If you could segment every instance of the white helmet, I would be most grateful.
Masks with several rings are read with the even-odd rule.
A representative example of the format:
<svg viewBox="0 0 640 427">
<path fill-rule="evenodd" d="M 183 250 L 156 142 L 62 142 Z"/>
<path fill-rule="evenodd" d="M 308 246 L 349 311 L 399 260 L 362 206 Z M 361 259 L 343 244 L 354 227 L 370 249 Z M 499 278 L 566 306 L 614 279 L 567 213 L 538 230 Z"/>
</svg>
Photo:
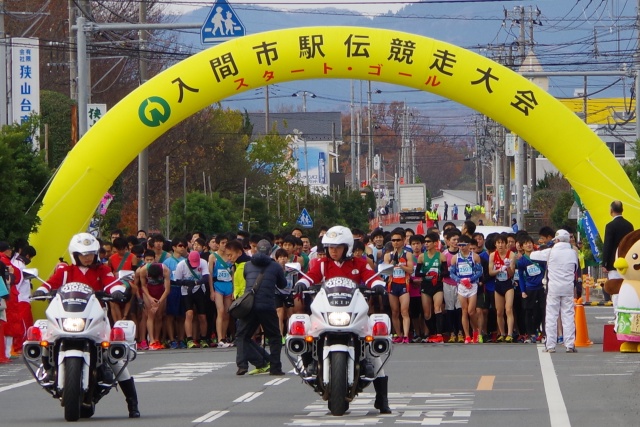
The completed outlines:
<svg viewBox="0 0 640 427">
<path fill-rule="evenodd" d="M 73 236 L 69 244 L 68 250 L 73 264 L 77 265 L 78 261 L 76 256 L 79 255 L 95 254 L 97 256 L 100 248 L 100 244 L 96 238 L 92 235 L 88 233 L 80 233 Z"/>
<path fill-rule="evenodd" d="M 352 252 L 354 241 L 353 235 L 349 228 L 342 226 L 334 226 L 329 229 L 325 234 L 322 239 L 322 243 L 325 248 L 327 248 L 331 245 L 339 245 L 341 244 L 346 246 L 344 255 L 343 256 L 344 258 L 348 258 L 352 256 Z"/>
</svg>

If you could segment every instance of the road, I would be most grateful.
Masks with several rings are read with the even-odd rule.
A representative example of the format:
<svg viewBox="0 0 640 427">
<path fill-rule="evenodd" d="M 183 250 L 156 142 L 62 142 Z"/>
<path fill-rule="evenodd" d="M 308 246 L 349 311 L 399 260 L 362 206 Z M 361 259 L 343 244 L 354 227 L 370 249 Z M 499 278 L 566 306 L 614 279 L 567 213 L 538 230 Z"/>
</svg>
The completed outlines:
<svg viewBox="0 0 640 427">
<path fill-rule="evenodd" d="M 602 353 L 602 325 L 613 317 L 611 307 L 586 307 L 590 337 L 596 343 L 588 348 L 580 348 L 577 354 L 558 353 L 551 355 L 541 352 L 541 346 L 529 344 L 414 344 L 396 345 L 386 371 L 390 377 L 390 404 L 394 414 L 381 416 L 372 408 L 373 390 L 367 389 L 351 404 L 349 413 L 341 418 L 328 415 L 325 403 L 294 376 L 272 377 L 267 375 L 239 377 L 235 375 L 235 349 L 167 350 L 141 353 L 130 368 L 137 381 L 142 419 L 132 421 L 139 426 L 167 427 L 208 425 L 217 426 L 234 426 L 410 425 L 529 426 L 568 426 L 637 425 L 638 407 L 636 392 L 639 376 L 639 354 Z M 65 425 L 62 408 L 32 381 L 22 363 L 0 365 L 0 415 L 3 425 L 19 425 L 23 427 Z M 113 391 L 100 402 L 93 419 L 81 422 L 104 426 L 119 426 L 126 419 L 126 406 L 122 394 Z"/>
</svg>

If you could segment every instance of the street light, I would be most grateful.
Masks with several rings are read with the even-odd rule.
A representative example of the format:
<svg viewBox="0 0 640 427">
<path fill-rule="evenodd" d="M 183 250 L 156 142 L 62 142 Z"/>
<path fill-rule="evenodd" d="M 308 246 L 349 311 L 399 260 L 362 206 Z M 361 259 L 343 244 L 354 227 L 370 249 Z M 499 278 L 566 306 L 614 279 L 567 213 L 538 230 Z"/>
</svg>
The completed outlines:
<svg viewBox="0 0 640 427">
<path fill-rule="evenodd" d="M 302 96 L 303 100 L 303 112 L 306 112 L 306 98 L 308 94 L 311 98 L 316 98 L 316 96 L 314 93 L 306 91 L 298 91 L 294 93 L 293 92 L 292 97 L 295 97 Z"/>
</svg>

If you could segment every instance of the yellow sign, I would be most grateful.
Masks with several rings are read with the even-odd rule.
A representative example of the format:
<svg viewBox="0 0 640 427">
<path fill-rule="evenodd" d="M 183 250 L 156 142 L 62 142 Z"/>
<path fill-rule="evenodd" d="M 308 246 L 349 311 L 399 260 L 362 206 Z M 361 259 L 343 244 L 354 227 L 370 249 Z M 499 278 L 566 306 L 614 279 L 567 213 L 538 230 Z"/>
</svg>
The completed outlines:
<svg viewBox="0 0 640 427">
<path fill-rule="evenodd" d="M 39 251 L 34 263 L 44 272 L 51 271 L 59 256 L 64 255 L 71 235 L 86 229 L 98 203 L 120 173 L 146 147 L 176 124 L 216 101 L 263 86 L 304 79 L 355 79 L 386 82 L 427 91 L 463 104 L 494 119 L 528 142 L 552 162 L 577 191 L 601 232 L 609 218 L 609 203 L 616 198 L 625 204 L 625 216 L 640 227 L 640 206 L 637 193 L 619 164 L 606 146 L 576 115 L 549 94 L 518 74 L 486 58 L 457 46 L 414 34 L 375 28 L 341 27 L 307 27 L 260 33 L 231 40 L 201 52 L 175 65 L 145 83 L 116 105 L 94 125 L 68 155 L 50 186 L 39 214 L 42 221 L 38 233 L 31 236 L 30 241 Z"/>
</svg>

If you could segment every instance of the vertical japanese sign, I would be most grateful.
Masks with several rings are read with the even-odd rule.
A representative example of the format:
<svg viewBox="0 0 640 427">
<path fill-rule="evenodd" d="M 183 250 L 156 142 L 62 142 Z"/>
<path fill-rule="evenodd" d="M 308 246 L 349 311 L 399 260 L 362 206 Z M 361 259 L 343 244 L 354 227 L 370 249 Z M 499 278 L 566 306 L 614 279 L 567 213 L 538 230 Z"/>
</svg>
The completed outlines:
<svg viewBox="0 0 640 427">
<path fill-rule="evenodd" d="M 11 77 L 12 121 L 15 123 L 24 123 L 32 113 L 39 113 L 40 109 L 40 87 L 39 64 L 39 39 L 35 38 L 11 38 L 11 56 L 12 60 L 11 65 Z M 38 141 L 33 141 L 36 146 Z"/>
<path fill-rule="evenodd" d="M 107 112 L 107 104 L 87 104 L 87 129 L 89 129 L 96 124 L 99 119 Z"/>
</svg>

